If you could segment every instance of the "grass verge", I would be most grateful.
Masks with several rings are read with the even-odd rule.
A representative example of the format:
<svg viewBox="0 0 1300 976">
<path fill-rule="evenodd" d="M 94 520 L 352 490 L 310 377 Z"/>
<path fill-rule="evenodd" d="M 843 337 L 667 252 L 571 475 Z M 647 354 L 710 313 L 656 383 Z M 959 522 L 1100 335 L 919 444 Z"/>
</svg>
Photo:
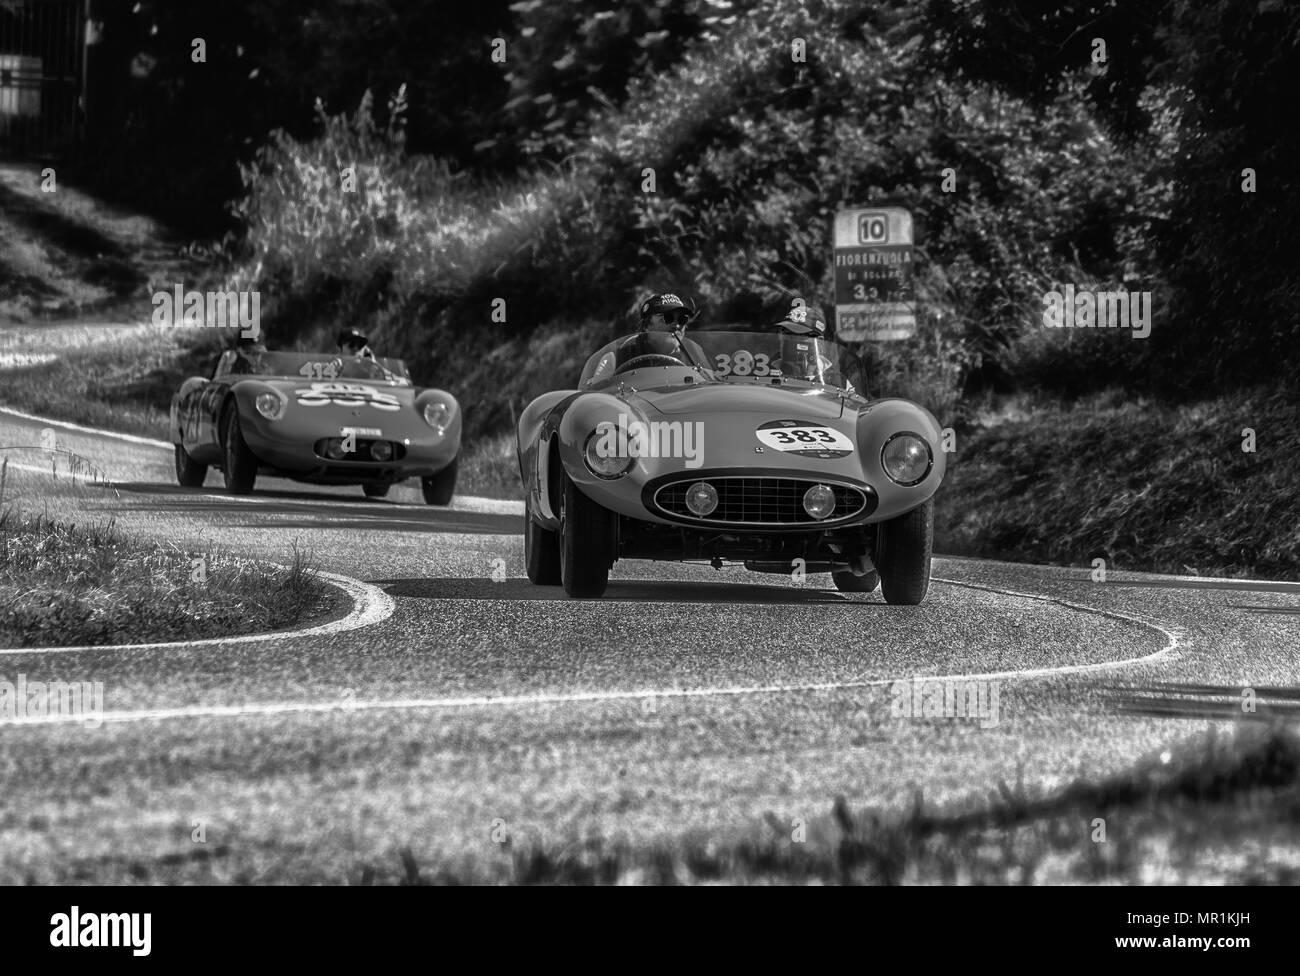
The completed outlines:
<svg viewBox="0 0 1300 976">
<path fill-rule="evenodd" d="M 112 521 L 93 524 L 64 523 L 5 504 L 6 463 L 0 463 L 0 647 L 36 647 L 151 642 L 209 638 L 276 630 L 333 610 L 337 601 L 331 589 L 319 578 L 309 556 L 295 548 L 289 565 L 282 569 L 233 558 L 213 551 L 193 552 L 135 541 L 123 535 Z"/>
<path fill-rule="evenodd" d="M 0 353 L 3 384 L 0 388 L 0 405 L 76 423 L 167 441 L 167 422 L 171 396 L 188 375 L 209 374 L 220 350 L 203 334 L 182 342 L 175 332 L 145 326 L 121 329 L 87 326 L 65 332 L 32 330 L 6 342 Z"/>
<path fill-rule="evenodd" d="M 1062 565 L 1091 566 L 1093 558 L 1105 558 L 1107 570 L 1137 570 L 1198 575 L 1297 578 L 1300 574 L 1300 497 L 1295 490 L 1300 443 L 1296 394 L 1278 387 L 1175 405 L 1110 391 L 1068 402 L 1040 396 L 1018 398 L 997 417 L 961 436 L 947 481 L 938 496 L 936 551 L 947 553 Z"/>
<path fill-rule="evenodd" d="M 393 863 L 359 865 L 356 877 L 361 884 L 451 884 L 491 882 L 519 884 L 628 884 L 763 883 L 786 884 L 1042 884 L 1159 883 L 1294 884 L 1300 881 L 1300 741 L 1294 729 L 1240 726 L 1229 735 L 1213 734 L 1186 744 L 1178 754 L 1162 753 L 1102 782 L 1078 782 L 1053 795 L 1032 798 L 1022 785 L 999 784 L 986 808 L 957 814 L 928 811 L 920 794 L 907 812 L 850 811 L 842 798 L 798 840 L 795 826 L 768 813 L 766 827 L 723 842 L 716 837 L 688 836 L 639 847 L 595 837 L 562 847 L 524 846 L 489 870 L 470 864 L 460 866 L 420 865 L 409 848 L 397 850 Z"/>
</svg>

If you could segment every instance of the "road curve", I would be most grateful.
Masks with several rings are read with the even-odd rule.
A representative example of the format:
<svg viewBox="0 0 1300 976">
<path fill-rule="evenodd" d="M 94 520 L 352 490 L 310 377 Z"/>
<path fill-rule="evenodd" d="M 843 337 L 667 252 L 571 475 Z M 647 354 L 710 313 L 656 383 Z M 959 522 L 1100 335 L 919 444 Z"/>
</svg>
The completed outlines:
<svg viewBox="0 0 1300 976">
<path fill-rule="evenodd" d="M 1045 790 L 1079 776 L 1107 773 L 1205 726 L 1205 715 L 1172 707 L 1156 718 L 1116 708 L 1107 689 L 1117 684 L 1284 688 L 1300 685 L 1300 586 L 1113 573 L 1100 584 L 1083 571 L 938 557 L 931 596 L 921 608 L 887 607 L 878 596 L 846 597 L 813 576 L 803 587 L 738 570 L 641 562 L 618 563 L 606 600 L 570 602 L 558 588 L 534 588 L 523 577 L 520 508 L 514 503 L 472 502 L 435 510 L 404 486 L 384 500 L 365 500 L 358 489 L 322 489 L 266 478 L 248 499 L 224 495 L 216 471 L 202 490 L 176 488 L 165 445 L 56 426 L 57 448 L 84 459 L 78 477 L 40 451 L 43 420 L 0 412 L 0 454 L 11 461 L 9 494 L 68 517 L 114 519 L 125 530 L 197 552 L 211 545 L 280 562 L 295 544 L 310 550 L 323 569 L 379 587 L 393 603 L 391 615 L 350 630 L 180 646 L 7 653 L 0 658 L 0 679 L 104 681 L 103 723 L 0 720 L 0 762 L 12 786 L 0 807 L 41 828 L 1 828 L 0 879 L 67 880 L 94 858 L 152 860 L 187 847 L 188 824 L 201 820 L 224 840 L 225 860 L 204 866 L 202 879 L 303 877 L 346 882 L 354 866 L 413 844 L 424 858 L 499 858 L 501 825 L 515 838 L 559 844 L 594 831 L 630 839 L 743 829 L 771 810 L 780 818 L 818 817 L 838 794 L 854 805 L 897 806 L 921 789 L 928 801 L 950 803 L 983 797 L 1000 780 Z M 997 690 L 997 709 L 979 718 L 900 716 L 900 681 L 944 676 L 984 681 Z"/>
</svg>

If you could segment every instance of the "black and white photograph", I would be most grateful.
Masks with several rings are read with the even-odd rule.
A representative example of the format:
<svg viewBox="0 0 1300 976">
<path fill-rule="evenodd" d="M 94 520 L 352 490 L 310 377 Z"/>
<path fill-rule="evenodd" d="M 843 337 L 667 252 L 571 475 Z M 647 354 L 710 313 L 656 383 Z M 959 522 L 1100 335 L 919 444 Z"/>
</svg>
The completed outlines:
<svg viewBox="0 0 1300 976">
<path fill-rule="evenodd" d="M 1108 913 L 1087 935 L 1106 958 L 1201 955 L 1231 967 L 1265 948 L 1233 890 L 1300 883 L 1300 4 L 1273 0 L 0 0 L 0 885 L 46 889 L 58 905 L 21 934 L 32 946 L 148 957 L 168 925 L 113 907 L 110 890 L 476 886 L 933 886 L 1107 890 Z"/>
</svg>

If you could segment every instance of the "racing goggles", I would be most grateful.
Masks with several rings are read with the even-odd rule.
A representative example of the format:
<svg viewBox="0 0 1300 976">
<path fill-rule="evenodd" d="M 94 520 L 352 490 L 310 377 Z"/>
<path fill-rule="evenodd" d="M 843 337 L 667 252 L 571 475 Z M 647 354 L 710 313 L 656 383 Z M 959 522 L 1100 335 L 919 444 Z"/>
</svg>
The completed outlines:
<svg viewBox="0 0 1300 976">
<path fill-rule="evenodd" d="M 646 321 L 649 326 L 662 326 L 673 327 L 679 325 L 684 325 L 691 319 L 687 309 L 673 309 L 665 311 L 657 311 L 648 316 Z"/>
</svg>

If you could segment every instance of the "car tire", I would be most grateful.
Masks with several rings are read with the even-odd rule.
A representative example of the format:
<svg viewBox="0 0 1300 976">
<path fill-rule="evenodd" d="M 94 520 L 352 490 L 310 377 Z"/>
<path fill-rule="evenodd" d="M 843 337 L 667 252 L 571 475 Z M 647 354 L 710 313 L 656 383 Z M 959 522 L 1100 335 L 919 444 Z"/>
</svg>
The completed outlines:
<svg viewBox="0 0 1300 976">
<path fill-rule="evenodd" d="M 237 407 L 231 406 L 226 412 L 223 473 L 226 488 L 230 494 L 241 495 L 252 493 L 258 471 L 258 461 L 243 438 Z"/>
<path fill-rule="evenodd" d="M 862 576 L 858 576 L 851 571 L 836 571 L 832 574 L 835 586 L 840 592 L 853 593 L 869 593 L 874 592 L 880 582 L 880 575 L 875 571 L 870 571 Z"/>
<path fill-rule="evenodd" d="M 554 586 L 561 584 L 560 534 L 536 523 L 532 517 L 525 513 L 525 566 L 528 579 L 535 585 Z"/>
<path fill-rule="evenodd" d="M 879 524 L 875 564 L 880 576 L 882 593 L 887 603 L 894 605 L 919 605 L 927 593 L 930 578 L 934 520 L 934 504 L 931 498 L 916 509 Z"/>
<path fill-rule="evenodd" d="M 387 496 L 391 487 L 391 483 L 379 482 L 371 482 L 367 483 L 363 483 L 363 491 L 367 498 L 383 498 Z"/>
<path fill-rule="evenodd" d="M 615 558 L 617 521 L 614 514 L 588 498 L 571 480 L 566 477 L 561 514 L 560 545 L 561 582 L 566 593 L 572 598 L 599 598 L 607 588 L 609 572 Z"/>
<path fill-rule="evenodd" d="M 201 487 L 204 483 L 206 477 L 208 466 L 197 462 L 191 457 L 182 444 L 174 444 L 175 452 L 175 472 L 177 481 L 180 486 L 190 488 Z"/>
<path fill-rule="evenodd" d="M 421 481 L 422 493 L 426 504 L 438 506 L 446 506 L 450 504 L 455 492 L 458 470 L 459 457 L 457 455 L 447 467 L 433 475 L 423 477 Z"/>
</svg>

